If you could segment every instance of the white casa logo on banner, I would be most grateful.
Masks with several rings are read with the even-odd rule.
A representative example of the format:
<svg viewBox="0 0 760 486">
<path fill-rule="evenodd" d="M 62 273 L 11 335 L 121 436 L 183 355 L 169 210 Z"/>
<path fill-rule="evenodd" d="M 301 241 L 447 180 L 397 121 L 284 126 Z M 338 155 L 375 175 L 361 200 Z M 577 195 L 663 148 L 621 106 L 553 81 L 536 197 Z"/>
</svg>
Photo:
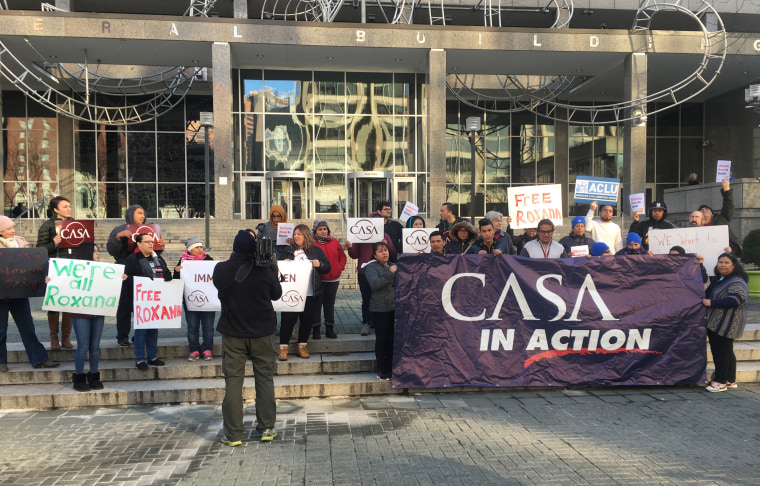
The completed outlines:
<svg viewBox="0 0 760 486">
<path fill-rule="evenodd" d="M 429 240 L 431 232 L 436 231 L 436 228 L 403 228 L 403 253 L 430 253 L 431 249 Z"/>
<path fill-rule="evenodd" d="M 122 275 L 124 271 L 124 265 L 81 260 L 52 258 L 48 267 L 48 276 L 51 280 L 47 285 L 42 310 L 66 312 L 98 316 L 116 316 L 122 284 Z"/>
<path fill-rule="evenodd" d="M 278 261 L 277 263 L 279 272 L 281 277 L 282 297 L 276 301 L 272 301 L 273 307 L 276 312 L 303 312 L 313 269 L 313 265 L 311 262 L 299 261 Z"/>
<path fill-rule="evenodd" d="M 167 282 L 162 279 L 153 279 L 135 276 L 133 286 L 133 308 L 134 316 L 133 325 L 134 329 L 148 329 L 181 328 L 183 290 L 184 282 L 180 279 L 172 280 Z"/>
<path fill-rule="evenodd" d="M 201 261 L 186 260 L 182 262 L 180 276 L 184 284 L 184 297 L 187 310 L 194 311 L 212 312 L 221 310 L 221 306 L 216 288 L 213 284 L 212 279 L 214 268 L 218 262 L 209 260 Z"/>
<path fill-rule="evenodd" d="M 347 218 L 347 241 L 354 243 L 372 243 L 382 241 L 384 236 L 384 227 L 383 218 Z"/>
</svg>

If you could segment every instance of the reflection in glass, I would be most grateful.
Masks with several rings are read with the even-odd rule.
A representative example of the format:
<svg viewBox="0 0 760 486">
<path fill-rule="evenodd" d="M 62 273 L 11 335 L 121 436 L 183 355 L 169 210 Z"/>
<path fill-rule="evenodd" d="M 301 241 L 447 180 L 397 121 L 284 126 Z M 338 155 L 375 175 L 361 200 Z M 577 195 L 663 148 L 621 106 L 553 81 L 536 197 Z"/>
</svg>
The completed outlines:
<svg viewBox="0 0 760 486">
<path fill-rule="evenodd" d="M 99 183 L 98 204 L 98 211 L 100 217 L 124 219 L 127 205 L 126 184 Z M 133 203 L 142 204 L 138 200 Z"/>
<path fill-rule="evenodd" d="M 261 70 L 255 69 L 245 69 L 240 71 L 240 97 L 243 101 L 240 111 L 247 112 L 251 112 L 255 111 L 260 112 L 264 112 L 263 95 L 263 75 Z"/>
<path fill-rule="evenodd" d="M 404 117 L 394 117 L 394 136 L 393 140 L 395 168 L 396 172 L 409 172 L 414 170 L 413 164 L 414 148 L 412 138 L 409 133 L 408 118 Z"/>
<path fill-rule="evenodd" d="M 393 76 L 389 73 L 346 73 L 346 82 L 347 113 L 352 115 L 356 114 L 389 115 L 393 113 L 394 98 L 393 93 Z"/>
<path fill-rule="evenodd" d="M 315 174 L 315 213 L 340 213 L 340 199 L 345 206 L 346 198 L 345 174 L 325 173 Z"/>
<path fill-rule="evenodd" d="M 657 138 L 655 175 L 657 183 L 677 183 L 679 179 L 679 169 L 678 165 L 679 147 L 679 142 L 677 138 Z"/>
<path fill-rule="evenodd" d="M 314 73 L 315 93 L 315 97 L 314 110 L 316 114 L 323 114 L 327 115 L 336 114 L 345 114 L 345 88 L 344 73 L 340 72 L 333 73 L 319 72 Z"/>
<path fill-rule="evenodd" d="M 126 162 L 125 158 L 126 152 L 126 133 L 123 127 L 114 127 L 103 125 L 98 125 L 96 137 L 98 172 L 98 180 L 102 182 L 106 181 L 113 182 L 122 182 L 126 180 Z"/>
<path fill-rule="evenodd" d="M 98 184 L 94 182 L 90 183 L 82 184 L 76 184 L 75 189 L 75 199 L 72 203 L 76 208 L 76 219 L 89 218 L 99 218 L 98 211 Z"/>
<path fill-rule="evenodd" d="M 267 115 L 265 119 L 264 145 L 267 170 L 287 170 L 300 171 L 309 170 L 312 154 L 311 132 L 310 131 L 311 123 L 307 124 L 304 115 L 285 115 L 281 116 Z M 308 116 L 309 121 L 313 118 Z"/>
<path fill-rule="evenodd" d="M 504 215 L 508 215 L 508 200 L 507 193 L 508 185 L 498 184 L 497 185 L 489 184 L 486 188 L 486 202 L 485 212 L 492 211 L 496 211 L 500 212 Z M 503 231 L 506 231 L 506 224 L 503 224 Z"/>
<path fill-rule="evenodd" d="M 128 184 L 128 201 L 130 205 L 135 204 L 140 204 L 144 209 L 146 214 L 146 218 L 154 218 L 158 217 L 158 211 L 156 197 L 156 185 L 155 183 L 148 184 Z"/>
<path fill-rule="evenodd" d="M 156 182 L 156 158 L 155 154 L 156 146 L 156 133 L 151 133 L 131 132 L 127 132 L 128 164 L 129 182 Z"/>
<path fill-rule="evenodd" d="M 414 109 L 413 105 L 414 101 L 412 90 L 414 86 L 414 74 L 410 73 L 396 73 L 394 76 L 394 83 L 393 87 L 394 91 L 394 114 L 401 115 L 414 113 Z"/>
<path fill-rule="evenodd" d="M 265 112 L 276 113 L 310 113 L 313 98 L 311 71 L 279 71 L 265 70 L 263 101 Z"/>
<path fill-rule="evenodd" d="M 245 202 L 244 219 L 262 219 L 263 210 L 262 209 L 263 204 L 262 187 L 262 182 L 259 180 L 247 180 L 243 189 Z"/>
<path fill-rule="evenodd" d="M 26 152 L 26 148 L 19 148 L 26 136 L 26 130 L 13 129 L 15 130 L 8 130 L 3 132 L 5 150 L 3 154 L 4 176 L 4 181 L 17 180 L 21 181 L 27 179 Z M 20 120 L 15 119 L 8 125 L 17 125 Z"/>
<path fill-rule="evenodd" d="M 75 162 L 75 181 L 97 181 L 96 141 L 95 132 L 75 132 L 74 140 Z"/>
<path fill-rule="evenodd" d="M 192 217 L 205 218 L 205 184 L 187 184 L 188 206 L 188 214 Z M 215 210 L 215 184 L 209 184 L 210 197 L 210 216 L 214 218 Z"/>
<path fill-rule="evenodd" d="M 205 129 L 192 132 L 186 132 L 185 137 L 186 162 L 187 168 L 185 177 L 188 182 L 205 182 Z M 214 131 L 212 127 L 209 130 L 209 180 L 214 181 L 214 147 L 213 140 Z"/>
<path fill-rule="evenodd" d="M 393 153 L 391 149 L 392 133 L 393 126 L 391 117 L 374 117 L 370 116 L 362 117 L 349 117 L 349 127 L 350 139 L 347 145 L 348 151 L 348 171 L 379 171 L 392 170 L 392 161 Z"/>
<path fill-rule="evenodd" d="M 244 124 L 243 131 L 243 139 L 244 141 L 242 154 L 244 171 L 263 171 L 263 144 L 264 136 L 263 115 L 259 114 L 244 114 L 243 119 Z"/>
<path fill-rule="evenodd" d="M 176 218 L 191 217 L 190 211 L 187 206 L 186 193 L 186 189 L 184 184 L 164 184 L 158 183 L 158 209 L 160 218 Z M 205 199 L 204 201 L 204 209 L 205 207 Z"/>
<path fill-rule="evenodd" d="M 483 127 L 483 136 L 480 143 L 484 145 L 484 152 L 486 176 L 486 182 L 491 183 L 499 182 L 504 183 L 509 182 L 509 177 L 511 154 L 511 146 L 509 134 L 509 127 L 507 117 L 503 115 L 494 115 L 488 114 L 488 124 Z"/>
<path fill-rule="evenodd" d="M 158 180 L 162 182 L 183 182 L 185 178 L 185 137 L 183 133 L 159 133 L 157 136 L 157 154 Z"/>
<path fill-rule="evenodd" d="M 345 171 L 346 125 L 345 116 L 315 116 L 315 159 L 314 170 L 319 171 Z"/>
</svg>

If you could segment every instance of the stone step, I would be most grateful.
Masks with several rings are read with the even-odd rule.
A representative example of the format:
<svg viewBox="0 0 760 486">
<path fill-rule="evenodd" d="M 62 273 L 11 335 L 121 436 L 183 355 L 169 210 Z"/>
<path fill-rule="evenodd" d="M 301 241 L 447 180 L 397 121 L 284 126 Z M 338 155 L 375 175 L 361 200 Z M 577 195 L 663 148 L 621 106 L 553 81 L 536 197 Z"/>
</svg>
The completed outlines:
<svg viewBox="0 0 760 486">
<path fill-rule="evenodd" d="M 208 361 L 201 360 L 189 362 L 185 359 L 165 359 L 166 366 L 156 367 L 151 366 L 147 371 L 141 371 L 136 368 L 134 359 L 101 361 L 99 371 L 103 382 L 126 381 L 175 380 L 181 379 L 190 380 L 216 378 L 223 378 L 221 358 Z M 313 354 L 306 360 L 293 355 L 286 362 L 276 361 L 275 375 L 311 375 L 320 374 L 327 375 L 369 372 L 375 371 L 375 353 L 357 353 Z M 51 369 L 32 369 L 28 365 L 18 364 L 9 365 L 9 372 L 0 374 L 0 385 L 49 384 L 69 384 L 74 370 L 74 362 L 63 362 L 59 367 Z M 253 376 L 252 366 L 249 361 L 246 365 L 246 376 Z"/>
<path fill-rule="evenodd" d="M 735 341 L 733 347 L 737 362 L 756 361 L 760 360 L 760 341 Z M 708 362 L 712 362 L 712 354 L 710 351 L 709 343 L 707 356 Z"/>
<path fill-rule="evenodd" d="M 736 375 L 737 382 L 741 388 L 741 384 L 760 383 L 760 361 L 737 361 L 737 377 Z M 708 362 L 707 367 L 707 374 L 708 380 L 714 371 L 714 366 L 712 362 Z"/>
<path fill-rule="evenodd" d="M 748 323 L 745 327 L 742 337 L 737 341 L 760 341 L 760 324 L 752 324 Z"/>
<path fill-rule="evenodd" d="M 17 410 L 123 406 L 151 404 L 206 403 L 220 403 L 224 397 L 224 380 L 220 377 L 190 380 L 177 379 L 146 381 L 122 381 L 106 382 L 103 390 L 84 392 L 76 392 L 70 384 L 7 385 L 0 387 L 0 410 Z M 346 396 L 379 395 L 401 393 L 403 389 L 394 389 L 389 381 L 379 381 L 374 373 L 355 373 L 335 375 L 275 375 L 275 396 L 279 399 Z M 245 377 L 243 395 L 245 400 L 255 399 L 254 377 Z"/>
<path fill-rule="evenodd" d="M 328 353 L 351 353 L 374 352 L 375 339 L 374 335 L 364 336 L 357 334 L 342 334 L 336 339 L 309 340 L 308 348 L 311 353 L 323 354 Z M 162 360 L 178 358 L 187 358 L 189 352 L 186 338 L 158 338 L 158 355 Z M 102 339 L 101 344 L 101 362 L 112 360 L 134 360 L 134 347 L 119 347 L 115 339 Z M 25 363 L 28 367 L 28 359 L 21 343 L 7 343 L 8 363 Z M 62 362 L 74 362 L 75 349 L 48 350 L 50 360 Z M 221 338 L 215 340 L 213 351 L 214 356 L 221 356 Z M 296 343 L 292 341 L 289 345 L 289 353 L 295 353 Z M 73 341 L 75 347 L 77 342 Z"/>
</svg>

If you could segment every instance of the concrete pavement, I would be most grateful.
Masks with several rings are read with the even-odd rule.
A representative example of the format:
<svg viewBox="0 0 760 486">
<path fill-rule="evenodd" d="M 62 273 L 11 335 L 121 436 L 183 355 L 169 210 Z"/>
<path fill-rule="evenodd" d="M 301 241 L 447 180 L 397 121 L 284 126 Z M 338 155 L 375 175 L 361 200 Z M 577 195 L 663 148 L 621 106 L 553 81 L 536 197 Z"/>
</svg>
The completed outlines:
<svg viewBox="0 0 760 486">
<path fill-rule="evenodd" d="M 532 391 L 332 399 L 278 400 L 277 437 L 272 443 L 259 443 L 253 425 L 255 413 L 253 405 L 247 406 L 245 424 L 249 436 L 242 447 L 232 448 L 221 444 L 221 407 L 206 405 L 142 407 L 100 410 L 0 413 L 0 485 L 61 485 L 65 484 L 168 485 L 250 484 L 255 485 L 566 485 L 670 484 L 741 485 L 760 484 L 760 385 L 751 385 L 727 392 L 710 394 L 700 388 L 686 387 L 569 390 L 547 389 Z"/>
</svg>

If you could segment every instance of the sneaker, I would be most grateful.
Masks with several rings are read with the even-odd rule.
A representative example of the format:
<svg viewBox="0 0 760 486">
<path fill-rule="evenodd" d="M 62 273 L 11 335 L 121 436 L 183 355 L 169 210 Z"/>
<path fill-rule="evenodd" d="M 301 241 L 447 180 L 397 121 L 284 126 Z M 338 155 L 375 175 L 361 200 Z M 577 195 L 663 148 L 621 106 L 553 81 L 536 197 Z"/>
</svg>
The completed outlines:
<svg viewBox="0 0 760 486">
<path fill-rule="evenodd" d="M 272 441 L 279 434 L 273 429 L 265 429 L 261 434 L 261 439 L 259 439 L 263 442 L 268 441 Z"/>
<path fill-rule="evenodd" d="M 362 336 L 366 336 L 370 335 L 370 331 L 371 332 L 369 323 L 364 323 L 361 330 L 361 334 Z"/>
<path fill-rule="evenodd" d="M 736 382 L 730 382 L 732 383 L 727 383 L 726 386 L 728 388 L 734 389 L 738 388 L 738 386 Z"/>
<path fill-rule="evenodd" d="M 153 359 L 148 361 L 148 364 L 154 366 L 164 366 L 165 364 L 166 363 L 157 358 L 155 358 Z"/>
<path fill-rule="evenodd" d="M 149 368 L 146 362 L 142 361 L 138 363 L 136 363 L 137 370 L 145 371 L 149 369 Z"/>
<path fill-rule="evenodd" d="M 213 358 L 212 352 L 209 350 L 207 350 L 203 352 L 203 359 L 206 360 L 212 360 Z"/>
<path fill-rule="evenodd" d="M 195 352 L 191 352 L 188 357 L 188 361 L 194 361 L 199 360 L 200 356 L 200 353 L 197 351 L 193 351 Z"/>
<path fill-rule="evenodd" d="M 241 440 L 237 440 L 235 441 L 227 439 L 224 435 L 220 440 L 222 443 L 231 447 L 235 447 L 243 445 Z"/>
<path fill-rule="evenodd" d="M 707 386 L 706 389 L 709 392 L 722 392 L 727 390 L 727 385 L 725 384 L 720 383 L 716 382 L 712 382 L 711 385 Z"/>
</svg>

